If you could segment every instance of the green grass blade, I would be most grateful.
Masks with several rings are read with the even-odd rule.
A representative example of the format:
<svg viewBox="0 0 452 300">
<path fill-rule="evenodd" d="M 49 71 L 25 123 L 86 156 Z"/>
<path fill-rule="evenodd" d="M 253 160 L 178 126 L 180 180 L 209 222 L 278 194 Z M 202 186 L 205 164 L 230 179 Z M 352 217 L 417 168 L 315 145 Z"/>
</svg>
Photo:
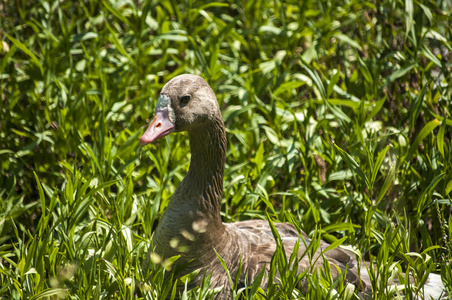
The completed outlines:
<svg viewBox="0 0 452 300">
<path fill-rule="evenodd" d="M 37 56 L 30 51 L 26 45 L 22 43 L 18 40 L 14 38 L 7 34 L 6 35 L 6 36 L 10 41 L 14 43 L 15 47 L 16 46 L 30 57 L 33 62 L 40 70 L 42 75 L 44 75 L 44 71 L 41 63 Z"/>
<path fill-rule="evenodd" d="M 334 144 L 335 149 L 344 160 L 354 173 L 358 174 L 365 183 L 365 185 L 369 188 L 371 187 L 369 181 L 367 177 L 356 161 L 347 153 L 343 150 L 336 144 Z"/>
<path fill-rule="evenodd" d="M 422 140 L 424 140 L 429 134 L 433 132 L 433 130 L 440 124 L 440 120 L 434 119 L 426 124 L 419 133 L 411 145 L 408 153 L 404 160 L 408 162 L 413 154 L 417 149 Z"/>
</svg>

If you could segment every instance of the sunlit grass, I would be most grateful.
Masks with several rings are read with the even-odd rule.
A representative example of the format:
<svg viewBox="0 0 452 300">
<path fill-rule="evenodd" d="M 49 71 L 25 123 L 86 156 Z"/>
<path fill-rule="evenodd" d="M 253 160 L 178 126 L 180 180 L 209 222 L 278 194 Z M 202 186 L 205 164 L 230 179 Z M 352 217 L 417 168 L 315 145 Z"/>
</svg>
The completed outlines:
<svg viewBox="0 0 452 300">
<path fill-rule="evenodd" d="M 158 299 L 177 296 L 175 273 L 158 263 L 142 270 L 153 229 L 173 193 L 188 169 L 189 149 L 186 134 L 174 135 L 142 150 L 137 141 L 151 117 L 159 90 L 170 78 L 182 73 L 202 74 L 217 94 L 227 129 L 228 149 L 222 216 L 226 222 L 269 217 L 272 222 L 290 222 L 313 238 L 312 251 L 321 238 L 335 245 L 351 245 L 357 256 L 373 261 L 375 299 L 393 298 L 385 282 L 409 272 L 412 277 L 411 292 L 416 293 L 430 272 L 441 273 L 444 284 L 452 291 L 451 199 L 452 183 L 452 89 L 451 4 L 447 1 L 243 1 L 216 3 L 164 1 L 8 1 L 0 3 L 0 299 L 75 298 L 135 298 Z M 234 297 L 257 298 L 354 299 L 358 290 L 341 279 L 332 283 L 329 272 L 313 269 L 297 276 L 279 248 L 271 264 L 270 276 L 279 269 L 281 285 L 270 283 L 266 294 L 252 281 L 237 291 Z M 206 279 L 202 288 L 184 292 L 184 277 L 179 282 L 186 297 L 198 299 L 213 297 Z M 304 294 L 295 287 L 300 280 L 310 282 Z"/>
</svg>

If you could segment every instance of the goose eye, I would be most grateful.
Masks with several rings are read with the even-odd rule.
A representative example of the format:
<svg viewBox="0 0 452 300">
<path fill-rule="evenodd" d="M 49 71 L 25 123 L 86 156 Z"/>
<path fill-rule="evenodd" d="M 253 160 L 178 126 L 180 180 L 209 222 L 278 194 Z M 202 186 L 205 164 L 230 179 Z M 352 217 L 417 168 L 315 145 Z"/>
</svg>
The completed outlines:
<svg viewBox="0 0 452 300">
<path fill-rule="evenodd" d="M 191 98 L 190 95 L 185 95 L 180 98 L 180 102 L 183 106 L 184 105 L 188 104 Z"/>
</svg>

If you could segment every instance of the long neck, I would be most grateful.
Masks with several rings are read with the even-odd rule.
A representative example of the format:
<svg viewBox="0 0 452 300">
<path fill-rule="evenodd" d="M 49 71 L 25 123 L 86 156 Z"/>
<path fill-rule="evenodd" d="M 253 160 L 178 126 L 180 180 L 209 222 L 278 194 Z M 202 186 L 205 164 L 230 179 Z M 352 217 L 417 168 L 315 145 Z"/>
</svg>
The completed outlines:
<svg viewBox="0 0 452 300">
<path fill-rule="evenodd" d="M 196 187 L 195 192 L 199 200 L 196 204 L 198 211 L 205 213 L 212 219 L 216 219 L 221 222 L 220 214 L 223 189 L 223 181 L 224 167 L 226 155 L 226 136 L 223 122 L 221 117 L 213 122 L 209 126 L 205 126 L 189 133 L 191 153 L 191 161 L 188 173 L 184 180 L 188 182 Z"/>
<path fill-rule="evenodd" d="M 192 156 L 189 170 L 184 180 L 180 183 L 163 215 L 155 234 L 155 240 L 157 247 L 157 251 L 172 255 L 184 252 L 187 258 L 191 257 L 196 259 L 197 252 L 204 253 L 203 247 L 211 247 L 219 242 L 225 231 L 220 215 L 223 187 L 223 177 L 226 152 L 226 138 L 224 125 L 220 114 L 216 119 L 206 126 L 199 127 L 195 130 L 189 132 L 190 144 Z M 177 240 L 182 248 L 176 248 L 170 245 L 170 240 Z M 215 252 L 209 251 L 210 255 Z"/>
</svg>

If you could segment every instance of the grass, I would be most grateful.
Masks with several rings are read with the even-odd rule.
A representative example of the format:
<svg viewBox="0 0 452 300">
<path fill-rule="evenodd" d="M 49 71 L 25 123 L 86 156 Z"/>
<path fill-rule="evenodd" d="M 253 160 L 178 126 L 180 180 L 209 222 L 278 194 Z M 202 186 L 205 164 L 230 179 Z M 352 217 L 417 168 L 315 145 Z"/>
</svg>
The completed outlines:
<svg viewBox="0 0 452 300">
<path fill-rule="evenodd" d="M 189 161 L 187 135 L 172 135 L 157 145 L 141 149 L 137 140 L 152 117 L 158 92 L 169 79 L 181 73 L 201 74 L 216 91 L 227 129 L 228 149 L 222 215 L 225 222 L 259 218 L 291 223 L 311 236 L 313 250 L 320 237 L 335 245 L 351 245 L 356 254 L 374 262 L 375 276 L 372 280 L 375 300 L 397 297 L 382 283 L 406 272 L 414 278 L 410 290 L 417 293 L 429 272 L 440 273 L 448 291 L 452 291 L 451 257 L 452 125 L 452 7 L 449 1 L 360 1 L 352 0 L 292 1 L 243 1 L 207 2 L 187 0 L 182 4 L 175 1 L 2 1 L 0 12 L 0 298 L 13 299 L 69 298 L 74 299 L 159 299 L 176 294 L 174 279 L 161 263 L 147 270 L 142 269 L 152 232 L 175 189 L 188 169 Z M 356 290 L 341 279 L 333 283 L 327 268 L 298 275 L 291 271 L 280 248 L 273 258 L 271 272 L 280 269 L 282 286 L 271 284 L 266 293 L 260 295 L 257 282 L 237 292 L 236 298 L 354 299 Z M 209 298 L 208 277 L 203 287 L 183 294 L 189 299 Z M 305 295 L 295 288 L 295 283 L 303 279 L 309 282 Z"/>
</svg>

